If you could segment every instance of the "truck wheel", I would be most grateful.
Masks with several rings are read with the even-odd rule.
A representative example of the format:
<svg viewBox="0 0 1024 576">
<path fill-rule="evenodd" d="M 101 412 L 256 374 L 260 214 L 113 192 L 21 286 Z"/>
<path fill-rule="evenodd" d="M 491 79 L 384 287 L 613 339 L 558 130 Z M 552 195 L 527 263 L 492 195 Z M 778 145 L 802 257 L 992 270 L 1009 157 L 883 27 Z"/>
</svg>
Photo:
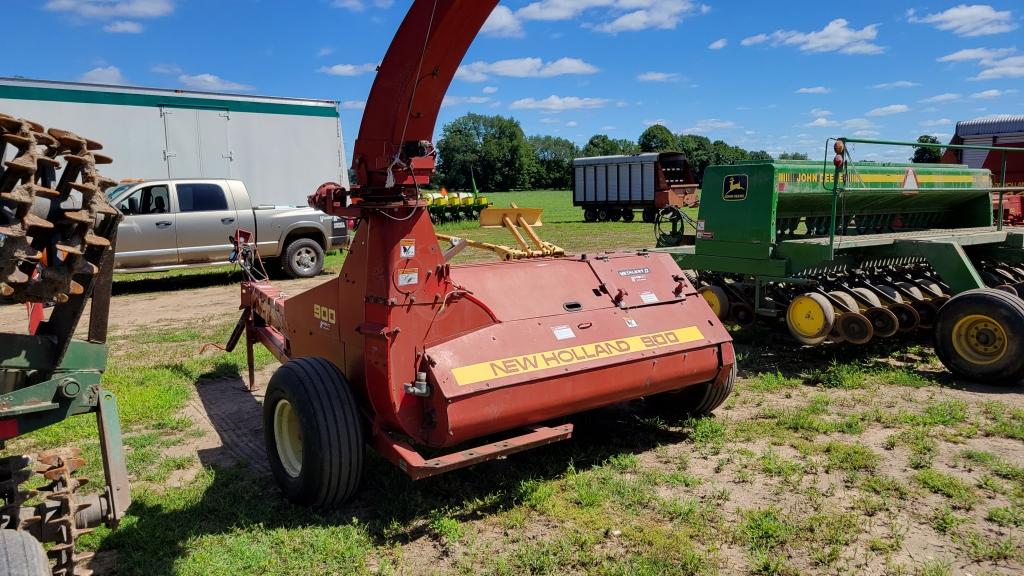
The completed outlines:
<svg viewBox="0 0 1024 576">
<path fill-rule="evenodd" d="M 290 278 L 307 278 L 317 276 L 323 270 L 324 251 L 316 241 L 308 238 L 299 238 L 292 241 L 286 246 L 282 260 L 282 269 Z"/>
<path fill-rule="evenodd" d="M 935 322 L 935 349 L 940 360 L 952 373 L 970 380 L 1000 384 L 1012 384 L 1024 377 L 1024 302 L 1018 297 L 993 289 L 976 289 L 961 293 L 951 299 L 940 309 Z"/>
<path fill-rule="evenodd" d="M 46 554 L 41 543 L 27 532 L 17 530 L 3 529 L 0 533 L 0 574 L 32 576 L 49 576 L 51 572 Z"/>
<path fill-rule="evenodd" d="M 737 374 L 737 366 L 734 362 L 727 380 L 722 385 L 716 386 L 714 381 L 689 386 L 680 390 L 661 394 L 655 396 L 659 410 L 665 410 L 677 415 L 696 417 L 708 415 L 721 405 L 732 392 Z"/>
<path fill-rule="evenodd" d="M 273 476 L 289 501 L 299 505 L 321 508 L 337 507 L 352 496 L 360 483 L 365 449 L 364 430 L 353 394 L 341 373 L 333 364 L 322 358 L 305 357 L 291 360 L 276 370 L 268 385 L 263 410 L 263 425 L 267 454 Z"/>
<path fill-rule="evenodd" d="M 630 223 L 634 221 L 635 215 L 632 209 L 622 209 L 622 218 L 623 222 Z"/>
<path fill-rule="evenodd" d="M 652 207 L 647 207 L 643 209 L 642 219 L 646 223 L 654 223 L 656 219 L 657 215 L 657 209 Z"/>
<path fill-rule="evenodd" d="M 585 222 L 596 222 L 598 219 L 598 211 L 593 208 L 586 208 L 583 214 Z"/>
</svg>

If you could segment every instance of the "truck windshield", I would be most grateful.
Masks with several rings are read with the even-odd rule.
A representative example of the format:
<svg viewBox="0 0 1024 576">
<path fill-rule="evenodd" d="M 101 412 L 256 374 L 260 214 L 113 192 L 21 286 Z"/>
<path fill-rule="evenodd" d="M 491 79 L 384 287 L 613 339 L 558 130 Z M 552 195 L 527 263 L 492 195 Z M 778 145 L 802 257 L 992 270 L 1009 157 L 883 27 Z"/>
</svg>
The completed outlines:
<svg viewBox="0 0 1024 576">
<path fill-rule="evenodd" d="M 107 189 L 105 193 L 107 199 L 112 200 L 119 194 L 123 191 L 131 187 L 133 184 L 123 184 L 118 186 Z"/>
</svg>

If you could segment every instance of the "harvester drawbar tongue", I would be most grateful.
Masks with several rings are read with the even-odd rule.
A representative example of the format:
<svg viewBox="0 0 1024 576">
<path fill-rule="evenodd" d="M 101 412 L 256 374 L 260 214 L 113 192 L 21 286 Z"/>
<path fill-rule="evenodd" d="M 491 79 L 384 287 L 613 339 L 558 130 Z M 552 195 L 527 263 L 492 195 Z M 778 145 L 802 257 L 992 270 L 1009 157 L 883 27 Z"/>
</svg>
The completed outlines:
<svg viewBox="0 0 1024 576">
<path fill-rule="evenodd" d="M 858 344 L 919 330 L 932 330 L 939 359 L 954 373 L 964 378 L 1007 383 L 1024 379 L 1024 277 L 1024 229 L 993 224 L 993 201 L 998 211 L 1004 193 L 1021 191 L 1017 188 L 993 185 L 991 172 L 960 165 L 851 162 L 848 143 L 922 146 L 927 144 L 841 139 L 830 144 L 836 154 L 830 163 L 795 161 L 755 162 L 709 167 L 704 174 L 700 212 L 689 233 L 670 238 L 677 246 L 664 248 L 684 269 L 694 270 L 702 295 L 721 319 L 744 326 L 760 321 L 781 321 L 800 344 Z M 1022 149 L 981 147 L 1003 153 L 1023 153 Z"/>
<path fill-rule="evenodd" d="M 381 65 L 367 104 L 352 160 L 360 188 L 321 190 L 309 203 L 331 214 L 360 219 L 351 250 L 338 277 L 306 292 L 288 298 L 262 281 L 242 285 L 243 326 L 247 343 L 262 342 L 285 364 L 271 377 L 264 404 L 264 427 L 271 469 L 287 497 L 304 505 L 329 506 L 345 501 L 359 485 L 365 441 L 414 478 L 422 478 L 569 437 L 572 424 L 549 425 L 545 422 L 601 406 L 658 394 L 681 415 L 708 413 L 726 399 L 735 377 L 735 359 L 729 334 L 669 255 L 641 252 L 558 258 L 551 257 L 455 267 L 439 245 L 419 188 L 427 184 L 435 163 L 431 136 L 442 99 L 468 46 L 497 2 L 493 0 L 417 0 L 412 6 Z M 439 457 L 423 457 L 422 448 L 443 452 Z"/>
</svg>

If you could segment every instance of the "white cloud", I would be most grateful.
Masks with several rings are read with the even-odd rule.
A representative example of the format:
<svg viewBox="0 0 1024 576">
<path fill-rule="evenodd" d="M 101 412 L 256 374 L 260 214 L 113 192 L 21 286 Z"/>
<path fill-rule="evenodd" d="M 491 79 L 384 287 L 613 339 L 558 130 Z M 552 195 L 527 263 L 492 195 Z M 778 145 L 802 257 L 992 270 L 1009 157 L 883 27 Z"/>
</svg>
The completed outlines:
<svg viewBox="0 0 1024 576">
<path fill-rule="evenodd" d="M 605 125 L 600 128 L 601 131 L 612 131 L 617 130 L 617 127 L 610 125 Z"/>
<path fill-rule="evenodd" d="M 1015 48 L 1002 48 L 998 49 L 980 48 L 972 48 L 970 49 L 963 49 L 936 59 L 940 62 L 989 61 L 1009 55 L 1015 52 Z"/>
<path fill-rule="evenodd" d="M 132 21 L 114 21 L 104 26 L 104 31 L 111 33 L 124 33 L 137 34 L 142 32 L 143 28 L 140 23 Z"/>
<path fill-rule="evenodd" d="M 519 78 L 542 78 L 573 74 L 578 75 L 594 74 L 598 71 L 597 67 L 580 59 L 564 57 L 554 61 L 546 62 L 539 58 L 528 58 L 522 58 L 501 60 L 493 62 L 478 61 L 462 65 L 458 68 L 455 77 L 468 82 L 483 82 L 488 80 L 492 75 Z"/>
<path fill-rule="evenodd" d="M 481 30 L 482 33 L 492 36 L 501 37 L 521 37 L 525 35 L 520 21 L 515 15 L 509 7 L 498 5 L 491 13 Z"/>
<path fill-rule="evenodd" d="M 160 63 L 153 65 L 150 69 L 150 71 L 157 74 L 174 75 L 181 74 L 183 71 L 181 67 L 175 64 L 165 63 Z"/>
<path fill-rule="evenodd" d="M 810 127 L 829 127 L 838 125 L 838 122 L 829 119 L 824 117 L 819 117 L 811 122 L 806 124 L 805 126 Z"/>
<path fill-rule="evenodd" d="M 354 11 L 362 11 L 366 9 L 367 3 L 362 0 L 335 0 L 331 3 L 336 7 L 342 8 Z M 374 7 L 381 8 L 388 8 L 393 4 L 393 0 L 373 0 L 368 4 L 372 4 Z"/>
<path fill-rule="evenodd" d="M 671 123 L 669 121 L 663 118 L 657 118 L 659 119 L 647 120 L 643 120 L 643 124 L 646 126 L 651 126 L 658 125 L 667 126 Z"/>
<path fill-rule="evenodd" d="M 954 121 L 950 119 L 946 118 L 941 118 L 939 119 L 927 120 L 919 122 L 919 125 L 926 127 L 946 126 L 954 123 Z"/>
<path fill-rule="evenodd" d="M 831 21 L 820 31 L 804 32 L 789 30 L 777 30 L 770 34 L 760 34 L 742 39 L 741 45 L 748 46 L 770 42 L 772 46 L 786 45 L 797 46 L 801 51 L 814 52 L 830 52 L 837 51 L 844 54 L 862 54 L 871 55 L 880 54 L 886 49 L 874 43 L 878 35 L 878 24 L 870 24 L 861 29 L 850 28 L 848 20 L 838 18 Z"/>
<path fill-rule="evenodd" d="M 1016 93 L 1016 89 L 999 90 L 997 89 L 990 89 L 972 94 L 971 93 L 971 98 L 980 99 L 992 99 Z"/>
<path fill-rule="evenodd" d="M 540 118 L 540 123 L 547 124 L 559 124 L 563 121 L 562 120 L 555 118 L 542 118 L 541 120 Z"/>
<path fill-rule="evenodd" d="M 341 103 L 341 108 L 349 110 L 361 110 L 365 108 L 366 102 L 359 100 L 349 100 Z"/>
<path fill-rule="evenodd" d="M 814 108 L 809 112 L 811 116 L 818 118 L 830 116 L 834 113 L 828 110 L 820 108 Z"/>
<path fill-rule="evenodd" d="M 117 67 L 112 66 L 103 66 L 94 68 L 80 75 L 78 79 L 81 82 L 100 84 L 117 85 L 124 85 L 128 82 Z"/>
<path fill-rule="evenodd" d="M 800 94 L 827 94 L 831 92 L 831 89 L 823 86 L 816 86 L 814 87 L 802 87 L 795 91 L 795 93 Z"/>
<path fill-rule="evenodd" d="M 178 78 L 179 82 L 191 89 L 205 91 L 234 92 L 238 92 L 251 91 L 253 87 L 224 79 L 212 74 L 206 73 L 195 75 L 181 74 Z"/>
<path fill-rule="evenodd" d="M 652 72 L 645 72 L 637 75 L 636 79 L 643 82 L 674 82 L 678 81 L 682 78 L 678 73 L 660 72 L 650 71 Z"/>
<path fill-rule="evenodd" d="M 1024 56 L 1016 56 L 990 62 L 981 62 L 985 69 L 971 79 L 980 80 L 1004 78 L 1020 78 L 1024 77 Z"/>
<path fill-rule="evenodd" d="M 930 97 L 920 100 L 921 103 L 943 103 L 955 101 L 961 98 L 961 95 L 957 93 L 944 93 Z"/>
<path fill-rule="evenodd" d="M 525 20 L 558 21 L 584 19 L 584 13 L 592 9 L 601 9 L 602 20 L 598 22 L 585 22 L 583 26 L 597 31 L 615 34 L 621 32 L 649 29 L 675 29 L 684 18 L 696 14 L 705 14 L 711 9 L 707 6 L 698 4 L 692 0 L 535 0 L 514 13 L 516 19 Z"/>
<path fill-rule="evenodd" d="M 572 96 L 561 97 L 556 95 L 552 95 L 544 99 L 526 98 L 520 99 L 513 102 L 510 107 L 512 109 L 531 109 L 552 111 L 554 112 L 575 109 L 586 109 L 599 108 L 604 106 L 608 103 L 608 99 L 584 97 L 584 98 Z"/>
<path fill-rule="evenodd" d="M 1015 30 L 1018 26 L 1014 21 L 1010 10 L 998 11 L 988 5 L 969 5 L 961 4 L 941 12 L 921 17 L 917 17 L 913 9 L 908 11 L 908 18 L 909 22 L 932 24 L 939 30 L 952 31 L 956 36 L 972 37 L 1002 33 Z"/>
<path fill-rule="evenodd" d="M 579 124 L 575 121 L 570 121 L 565 124 L 568 127 L 577 127 L 578 125 Z"/>
<path fill-rule="evenodd" d="M 853 133 L 854 137 L 855 136 L 867 138 L 875 137 L 880 135 L 880 132 L 873 130 L 858 130 Z"/>
<path fill-rule="evenodd" d="M 332 54 L 335 48 L 326 46 L 321 48 L 317 52 L 317 57 L 323 57 Z"/>
<path fill-rule="evenodd" d="M 905 80 L 892 81 L 894 82 L 881 83 L 873 85 L 872 88 L 877 89 L 881 89 L 904 88 L 914 87 L 919 85 L 919 83 L 911 81 Z"/>
<path fill-rule="evenodd" d="M 719 50 L 727 46 L 728 42 L 726 38 L 721 38 L 709 44 L 708 48 L 712 50 Z"/>
<path fill-rule="evenodd" d="M 174 9 L 174 2 L 170 0 L 50 0 L 45 3 L 44 8 L 49 11 L 70 13 L 79 17 L 97 19 L 132 18 L 157 18 L 170 14 Z"/>
<path fill-rule="evenodd" d="M 356 76 L 375 71 L 377 66 L 373 63 L 360 64 L 362 65 L 348 64 L 337 64 L 330 66 L 324 66 L 319 69 L 319 72 L 331 75 L 340 76 Z"/>
<path fill-rule="evenodd" d="M 910 109 L 907 105 L 901 104 L 894 104 L 875 108 L 866 113 L 866 116 L 873 117 L 884 116 L 908 112 Z"/>
<path fill-rule="evenodd" d="M 485 94 L 493 94 L 497 92 L 498 92 L 498 88 L 494 86 L 487 86 L 482 89 L 482 93 Z"/>
<path fill-rule="evenodd" d="M 461 105 L 465 105 L 484 104 L 490 102 L 491 98 L 484 96 L 451 96 L 445 95 L 442 102 L 441 106 L 445 107 Z"/>
<path fill-rule="evenodd" d="M 683 130 L 683 133 L 703 133 L 711 131 L 732 128 L 736 126 L 735 122 L 727 120 L 723 120 L 715 118 L 698 120 L 695 125 Z"/>
<path fill-rule="evenodd" d="M 841 122 L 842 126 L 848 129 L 859 130 L 863 130 L 872 129 L 878 127 L 872 122 L 864 118 L 852 118 Z"/>
</svg>

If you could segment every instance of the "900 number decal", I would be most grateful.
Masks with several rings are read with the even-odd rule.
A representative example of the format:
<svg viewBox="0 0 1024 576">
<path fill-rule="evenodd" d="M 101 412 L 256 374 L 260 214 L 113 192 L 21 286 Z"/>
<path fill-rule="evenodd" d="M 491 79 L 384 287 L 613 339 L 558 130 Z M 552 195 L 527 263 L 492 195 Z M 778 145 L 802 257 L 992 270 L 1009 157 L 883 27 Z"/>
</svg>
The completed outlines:
<svg viewBox="0 0 1024 576">
<path fill-rule="evenodd" d="M 316 304 L 313 311 L 314 318 L 320 321 L 320 327 L 326 329 L 328 328 L 336 322 L 336 311 L 332 308 L 325 306 L 323 306 Z"/>
</svg>

